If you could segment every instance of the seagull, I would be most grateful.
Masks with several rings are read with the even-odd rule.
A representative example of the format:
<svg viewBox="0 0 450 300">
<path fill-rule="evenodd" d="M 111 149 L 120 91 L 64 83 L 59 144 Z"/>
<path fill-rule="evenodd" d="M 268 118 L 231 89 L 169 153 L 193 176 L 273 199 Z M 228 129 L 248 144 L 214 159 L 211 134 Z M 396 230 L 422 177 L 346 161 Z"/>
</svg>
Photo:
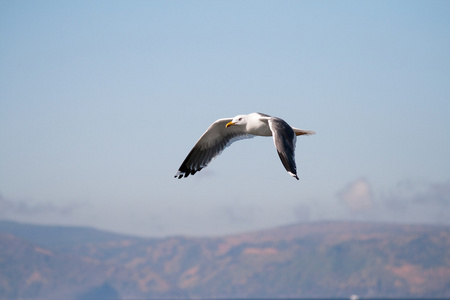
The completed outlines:
<svg viewBox="0 0 450 300">
<path fill-rule="evenodd" d="M 247 115 L 238 115 L 233 118 L 225 118 L 219 119 L 212 124 L 200 138 L 189 153 L 179 168 L 174 177 L 179 179 L 193 175 L 205 167 L 227 147 L 237 140 L 252 138 L 255 136 L 272 136 L 274 141 L 275 146 L 282 163 L 288 173 L 298 180 L 295 159 L 295 150 L 296 136 L 303 135 L 311 135 L 316 133 L 314 131 L 298 129 L 290 126 L 287 122 L 279 118 L 260 113 L 251 113 Z"/>
</svg>

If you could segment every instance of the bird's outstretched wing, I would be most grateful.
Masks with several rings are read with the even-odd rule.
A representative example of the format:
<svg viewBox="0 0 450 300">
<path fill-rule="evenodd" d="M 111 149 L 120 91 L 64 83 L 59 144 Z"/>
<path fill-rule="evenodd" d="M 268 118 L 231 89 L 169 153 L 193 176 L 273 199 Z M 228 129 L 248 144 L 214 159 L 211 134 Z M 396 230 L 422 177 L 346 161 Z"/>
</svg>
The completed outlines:
<svg viewBox="0 0 450 300">
<path fill-rule="evenodd" d="M 245 127 L 235 126 L 226 127 L 226 124 L 233 120 L 230 118 L 225 118 L 215 121 L 200 138 L 189 153 L 179 168 L 174 177 L 179 179 L 190 175 L 194 175 L 195 173 L 208 165 L 210 161 L 220 154 L 223 150 L 236 140 L 254 137 L 245 131 Z"/>
<path fill-rule="evenodd" d="M 279 156 L 283 165 L 289 174 L 298 180 L 299 179 L 297 175 L 295 159 L 295 151 L 296 135 L 292 127 L 283 120 L 279 118 L 271 117 L 268 121 L 269 126 L 272 132 L 273 140 Z"/>
</svg>

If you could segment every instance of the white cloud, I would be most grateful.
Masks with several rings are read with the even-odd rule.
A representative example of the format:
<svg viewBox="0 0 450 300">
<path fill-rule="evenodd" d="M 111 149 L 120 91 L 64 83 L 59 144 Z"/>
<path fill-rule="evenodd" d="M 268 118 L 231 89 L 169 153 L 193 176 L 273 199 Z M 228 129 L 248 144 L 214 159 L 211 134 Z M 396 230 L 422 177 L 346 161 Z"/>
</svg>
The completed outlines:
<svg viewBox="0 0 450 300">
<path fill-rule="evenodd" d="M 450 219 L 450 181 L 434 183 L 405 180 L 400 182 L 394 187 L 381 195 L 380 201 L 386 215 L 394 215 L 404 221 L 411 222 L 416 222 L 437 223 L 448 224 Z"/>
<path fill-rule="evenodd" d="M 374 188 L 366 178 L 360 178 L 350 183 L 337 193 L 337 196 L 349 214 L 345 218 L 360 220 L 384 222 L 422 223 L 439 224 L 449 224 L 450 216 L 450 181 L 438 182 L 433 183 L 424 181 L 402 180 L 390 189 L 373 193 Z"/>
<path fill-rule="evenodd" d="M 339 191 L 337 195 L 341 201 L 343 201 L 349 211 L 353 213 L 358 213 L 366 211 L 373 207 L 373 196 L 370 185 L 365 178 L 360 178 L 350 183 L 340 191 Z"/>
</svg>

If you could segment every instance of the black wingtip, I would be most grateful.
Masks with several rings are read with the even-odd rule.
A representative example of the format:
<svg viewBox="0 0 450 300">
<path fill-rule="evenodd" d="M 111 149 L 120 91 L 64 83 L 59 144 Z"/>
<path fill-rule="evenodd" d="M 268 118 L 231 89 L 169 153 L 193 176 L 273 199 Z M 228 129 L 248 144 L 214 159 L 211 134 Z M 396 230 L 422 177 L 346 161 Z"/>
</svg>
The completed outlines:
<svg viewBox="0 0 450 300">
<path fill-rule="evenodd" d="M 178 170 L 177 174 L 175 174 L 174 178 L 180 179 L 184 177 L 185 178 L 186 178 L 190 175 L 193 175 L 202 169 L 204 167 L 201 167 L 196 170 L 188 169 Z"/>
<path fill-rule="evenodd" d="M 299 180 L 299 179 L 296 173 L 295 173 L 288 171 L 289 175 L 290 175 L 296 179 Z"/>
<path fill-rule="evenodd" d="M 179 171 L 178 170 L 177 174 L 175 174 L 174 178 L 180 179 L 184 177 L 186 177 L 190 174 L 183 173 Z"/>
</svg>

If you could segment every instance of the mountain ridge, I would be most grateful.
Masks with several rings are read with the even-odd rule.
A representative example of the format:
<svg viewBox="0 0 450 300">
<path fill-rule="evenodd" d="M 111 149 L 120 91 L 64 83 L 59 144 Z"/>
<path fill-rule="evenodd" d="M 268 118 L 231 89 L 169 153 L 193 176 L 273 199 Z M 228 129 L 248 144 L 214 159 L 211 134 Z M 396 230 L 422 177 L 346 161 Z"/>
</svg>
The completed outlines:
<svg viewBox="0 0 450 300">
<path fill-rule="evenodd" d="M 162 238 L 144 238 L 112 233 L 84 227 L 38 226 L 0 221 L 0 299 L 11 299 L 82 299 L 183 298 L 262 298 L 347 297 L 352 294 L 368 297 L 450 297 L 450 227 L 443 225 L 411 225 L 330 221 L 314 223 L 299 223 L 275 228 L 215 237 L 174 236 Z"/>
</svg>

